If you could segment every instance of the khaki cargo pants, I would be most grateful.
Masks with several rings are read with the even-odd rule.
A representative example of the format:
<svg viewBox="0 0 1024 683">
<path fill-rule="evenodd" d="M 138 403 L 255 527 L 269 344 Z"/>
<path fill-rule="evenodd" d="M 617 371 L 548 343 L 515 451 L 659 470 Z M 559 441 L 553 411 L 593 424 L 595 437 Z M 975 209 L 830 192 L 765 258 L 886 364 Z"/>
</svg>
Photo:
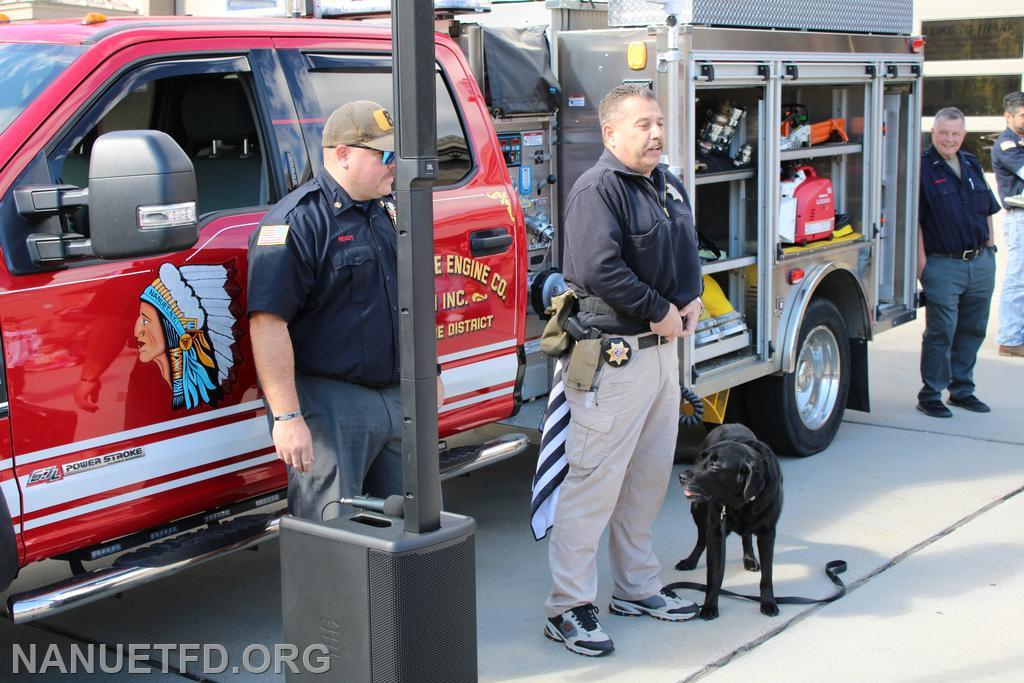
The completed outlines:
<svg viewBox="0 0 1024 683">
<path fill-rule="evenodd" d="M 680 396 L 677 342 L 672 341 L 637 352 L 637 336 L 622 336 L 633 349 L 631 360 L 621 369 L 602 363 L 597 379 L 597 389 L 587 392 L 565 388 L 571 416 L 565 451 L 569 469 L 560 490 L 553 529 L 549 543 L 549 560 L 554 585 L 545 605 L 549 618 L 581 604 L 596 603 L 597 589 L 596 553 L 603 530 L 609 526 L 609 548 L 614 597 L 643 600 L 663 587 L 658 577 L 660 565 L 654 554 L 652 524 L 665 498 L 677 437 Z"/>
</svg>

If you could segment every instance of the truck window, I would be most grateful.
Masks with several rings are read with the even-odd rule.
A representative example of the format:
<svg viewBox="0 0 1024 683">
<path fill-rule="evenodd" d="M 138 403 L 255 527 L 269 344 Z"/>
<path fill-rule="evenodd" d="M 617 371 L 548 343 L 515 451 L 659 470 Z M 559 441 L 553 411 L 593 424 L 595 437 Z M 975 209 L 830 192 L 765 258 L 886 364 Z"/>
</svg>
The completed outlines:
<svg viewBox="0 0 1024 683">
<path fill-rule="evenodd" d="M 319 101 L 320 115 L 324 120 L 334 110 L 352 99 L 370 99 L 392 109 L 393 96 L 390 70 L 318 70 L 310 71 L 308 75 Z M 437 73 L 436 80 L 437 142 L 439 171 L 434 183 L 435 187 L 455 184 L 467 176 L 472 167 L 472 161 L 465 132 L 446 82 L 441 73 Z"/>
<path fill-rule="evenodd" d="M 6 43 L 0 45 L 0 134 L 6 129 L 49 83 L 84 50 L 81 46 L 64 45 L 22 44 Z"/>
<path fill-rule="evenodd" d="M 100 136 L 111 131 L 150 129 L 163 131 L 173 138 L 192 160 L 195 170 L 200 214 L 269 204 L 267 167 L 252 105 L 251 88 L 245 73 L 199 73 L 132 81 L 128 87 L 114 87 L 111 93 L 92 107 L 72 130 L 48 155 L 52 177 L 58 182 L 84 187 L 88 184 L 89 159 L 93 143 Z M 88 235 L 85 211 L 70 217 L 72 231 Z"/>
</svg>

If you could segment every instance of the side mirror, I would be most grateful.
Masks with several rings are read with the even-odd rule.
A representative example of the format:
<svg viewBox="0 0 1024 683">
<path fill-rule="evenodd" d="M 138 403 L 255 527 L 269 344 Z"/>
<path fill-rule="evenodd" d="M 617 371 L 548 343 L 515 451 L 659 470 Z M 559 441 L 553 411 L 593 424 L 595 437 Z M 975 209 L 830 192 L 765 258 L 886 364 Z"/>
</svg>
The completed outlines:
<svg viewBox="0 0 1024 683">
<path fill-rule="evenodd" d="M 107 133 L 97 139 L 92 148 L 89 171 L 88 205 L 91 245 L 94 256 L 109 259 L 145 256 L 191 248 L 198 240 L 195 172 L 191 161 L 177 143 L 166 133 L 152 130 L 131 130 Z"/>
</svg>

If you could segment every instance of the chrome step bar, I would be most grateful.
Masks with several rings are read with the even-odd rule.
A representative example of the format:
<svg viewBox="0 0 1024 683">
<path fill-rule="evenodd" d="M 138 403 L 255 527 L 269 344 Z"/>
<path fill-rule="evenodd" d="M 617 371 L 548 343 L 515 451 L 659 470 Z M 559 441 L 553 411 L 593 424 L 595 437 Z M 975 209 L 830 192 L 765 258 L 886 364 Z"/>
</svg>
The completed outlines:
<svg viewBox="0 0 1024 683">
<path fill-rule="evenodd" d="M 439 454 L 440 476 L 441 480 L 449 479 L 496 463 L 515 456 L 523 452 L 530 445 L 527 436 L 520 433 L 508 433 L 490 440 L 480 445 L 451 448 Z"/>
<path fill-rule="evenodd" d="M 265 528 L 251 536 L 231 544 L 161 566 L 131 567 L 108 566 L 85 572 L 56 583 L 29 591 L 13 594 L 8 598 L 6 614 L 15 624 L 23 624 L 101 599 L 199 565 L 229 553 L 251 547 L 277 537 L 279 533 L 280 518 L 284 513 L 283 509 L 267 521 Z"/>
<path fill-rule="evenodd" d="M 191 557 L 157 566 L 109 566 L 88 571 L 59 582 L 9 596 L 4 615 L 16 624 L 23 624 L 89 603 L 182 571 L 236 551 L 246 549 L 273 539 L 279 535 L 280 518 L 286 513 L 283 509 L 269 518 L 264 528 L 245 538 Z M 452 449 L 441 458 L 449 464 L 442 464 L 442 479 L 451 478 L 512 457 L 522 452 L 529 444 L 524 434 L 506 434 L 479 445 Z"/>
</svg>

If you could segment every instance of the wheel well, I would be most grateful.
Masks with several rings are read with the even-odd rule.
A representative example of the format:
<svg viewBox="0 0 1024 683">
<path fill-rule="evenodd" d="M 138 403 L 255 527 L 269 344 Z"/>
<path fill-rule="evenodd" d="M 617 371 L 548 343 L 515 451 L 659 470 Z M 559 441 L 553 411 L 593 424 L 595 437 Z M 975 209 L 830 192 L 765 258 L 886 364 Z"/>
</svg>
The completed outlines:
<svg viewBox="0 0 1024 683">
<path fill-rule="evenodd" d="M 860 282 L 848 271 L 830 263 L 817 267 L 807 279 L 795 298 L 796 307 L 791 314 L 782 343 L 781 371 L 785 373 L 794 372 L 797 352 L 796 346 L 803 320 L 811 301 L 817 298 L 827 298 L 837 307 L 843 319 L 851 342 L 871 340 L 871 328 L 867 300 Z"/>
<path fill-rule="evenodd" d="M 826 275 L 813 292 L 810 301 L 819 298 L 827 298 L 837 307 L 844 320 L 850 342 L 850 385 L 847 408 L 868 412 L 870 408 L 867 357 L 867 343 L 872 337 L 869 308 L 863 289 L 858 280 L 848 270 L 836 269 Z"/>
<path fill-rule="evenodd" d="M 0 493 L 0 591 L 5 590 L 16 577 L 19 570 L 19 561 L 17 547 L 17 540 L 10 512 L 4 495 Z"/>
<path fill-rule="evenodd" d="M 869 412 L 869 386 L 867 360 L 867 343 L 872 337 L 869 308 L 864 290 L 859 280 L 849 271 L 830 263 L 819 266 L 806 281 L 796 300 L 804 304 L 793 312 L 782 345 L 781 370 L 782 374 L 794 372 L 797 352 L 796 346 L 806 310 L 815 298 L 826 298 L 836 306 L 846 326 L 850 345 L 851 379 L 848 408 Z"/>
<path fill-rule="evenodd" d="M 871 340 L 871 329 L 868 305 L 861 285 L 849 271 L 837 269 L 829 273 L 818 285 L 812 294 L 811 299 L 820 297 L 827 298 L 833 302 L 839 310 L 844 320 L 849 337 L 856 339 Z"/>
</svg>

